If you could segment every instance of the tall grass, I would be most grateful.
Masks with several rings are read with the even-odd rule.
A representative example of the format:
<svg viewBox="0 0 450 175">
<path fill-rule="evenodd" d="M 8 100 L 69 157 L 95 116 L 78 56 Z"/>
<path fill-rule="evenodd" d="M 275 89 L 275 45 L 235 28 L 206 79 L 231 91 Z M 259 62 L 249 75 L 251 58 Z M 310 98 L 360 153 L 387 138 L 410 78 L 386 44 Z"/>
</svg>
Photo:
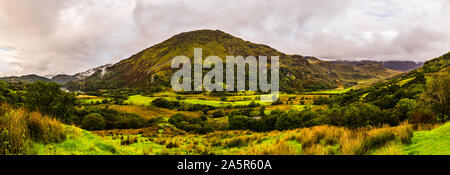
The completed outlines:
<svg viewBox="0 0 450 175">
<path fill-rule="evenodd" d="M 34 140 L 32 141 L 44 143 L 60 142 L 66 139 L 67 129 L 67 127 L 55 119 L 51 118 L 47 116 L 42 116 L 40 113 L 34 112 L 30 113 L 27 113 L 29 114 L 25 117 L 28 127 L 28 131 L 30 138 Z"/>
<path fill-rule="evenodd" d="M 1 147 L 0 151 L 0 155 L 11 154 L 27 154 L 27 148 L 31 144 L 27 137 L 27 125 L 26 121 L 22 119 L 23 111 L 20 111 L 11 112 L 7 111 L 2 111 L 3 113 L 0 120 L 0 124 L 2 132 L 1 131 L 0 139 Z M 2 106 L 2 109 L 5 109 L 5 106 Z"/>
<path fill-rule="evenodd" d="M 0 138 L 0 155 L 11 154 L 32 154 L 29 149 L 32 145 L 32 142 L 47 143 L 60 142 L 66 139 L 67 131 L 67 127 L 56 120 L 36 112 L 29 112 L 24 109 L 14 109 L 4 103 L 0 107 L 0 129 L 1 133 Z"/>
<path fill-rule="evenodd" d="M 373 151 L 390 144 L 396 143 L 409 144 L 414 131 L 411 125 L 405 123 L 396 127 L 390 127 L 386 126 L 379 128 L 364 128 L 353 130 L 341 127 L 327 126 L 318 126 L 310 128 L 306 128 L 298 130 L 298 134 L 294 134 L 293 138 L 302 145 L 302 154 L 331 154 L 354 155 L 358 155 L 369 154 Z"/>
</svg>

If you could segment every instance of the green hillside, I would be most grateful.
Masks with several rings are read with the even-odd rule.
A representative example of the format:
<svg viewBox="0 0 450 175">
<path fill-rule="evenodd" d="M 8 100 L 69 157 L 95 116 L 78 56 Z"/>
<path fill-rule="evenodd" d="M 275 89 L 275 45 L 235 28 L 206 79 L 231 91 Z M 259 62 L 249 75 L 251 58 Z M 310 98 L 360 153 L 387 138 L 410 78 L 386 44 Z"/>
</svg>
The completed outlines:
<svg viewBox="0 0 450 175">
<path fill-rule="evenodd" d="M 0 80 L 7 81 L 13 83 L 20 83 L 18 82 L 25 83 L 32 83 L 38 81 L 51 82 L 53 81 L 49 79 L 44 77 L 33 74 L 29 74 L 31 75 L 18 76 L 4 77 L 0 77 Z"/>
<path fill-rule="evenodd" d="M 197 31 L 187 32 L 176 35 L 163 42 L 146 49 L 106 69 L 106 73 L 96 73 L 82 81 L 67 85 L 70 89 L 91 90 L 101 89 L 130 88 L 143 88 L 170 87 L 170 80 L 171 76 L 175 70 L 169 68 L 171 61 L 175 56 L 184 55 L 193 60 L 193 52 L 194 48 L 202 48 L 204 58 L 211 55 L 215 55 L 224 59 L 228 55 L 236 56 L 240 55 L 245 57 L 250 55 L 257 56 L 280 56 L 280 89 L 287 92 L 304 91 L 309 91 L 323 89 L 333 89 L 354 80 L 370 80 L 375 78 L 371 72 L 352 69 L 345 72 L 352 77 L 347 77 L 337 76 L 325 68 L 311 63 L 304 57 L 300 55 L 288 55 L 278 51 L 268 46 L 249 42 L 233 36 L 218 30 L 199 30 Z M 384 69 L 376 72 L 383 72 L 387 75 L 377 77 L 387 77 L 395 72 Z M 338 75 L 340 70 L 333 69 Z"/>
<path fill-rule="evenodd" d="M 415 132 L 412 140 L 412 144 L 406 147 L 407 153 L 413 155 L 450 155 L 450 149 L 449 147 L 450 143 L 450 122 L 438 128 L 430 131 L 425 131 Z"/>
<path fill-rule="evenodd" d="M 331 62 L 320 60 L 316 58 L 312 57 L 308 57 L 308 62 L 321 68 L 323 71 L 328 72 L 328 74 L 336 79 L 340 80 L 344 83 L 345 82 L 349 83 L 348 86 L 359 84 L 363 84 L 369 82 L 384 80 L 392 77 L 401 73 L 401 72 L 389 69 L 377 62 L 359 62 L 352 64 L 343 64 L 336 62 Z"/>
</svg>

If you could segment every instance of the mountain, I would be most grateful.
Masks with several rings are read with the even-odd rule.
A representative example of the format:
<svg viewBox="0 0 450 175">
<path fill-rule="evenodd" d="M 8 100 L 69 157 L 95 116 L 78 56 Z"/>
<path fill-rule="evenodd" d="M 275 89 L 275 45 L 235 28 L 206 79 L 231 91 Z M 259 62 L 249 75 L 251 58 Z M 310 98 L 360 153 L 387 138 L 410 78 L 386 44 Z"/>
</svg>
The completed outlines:
<svg viewBox="0 0 450 175">
<path fill-rule="evenodd" d="M 0 78 L 0 80 L 2 80 L 15 83 L 21 82 L 24 83 L 30 83 L 38 81 L 51 82 L 53 81 L 49 79 L 48 78 L 40 76 L 34 74 L 30 74 L 30 75 L 19 76 L 15 76 L 5 77 Z"/>
<path fill-rule="evenodd" d="M 72 75 L 60 74 L 58 75 L 57 75 L 51 78 L 52 81 L 63 85 L 71 81 L 75 81 L 79 80 L 79 79 Z"/>
<path fill-rule="evenodd" d="M 404 61 L 383 61 L 382 64 L 386 67 L 390 69 L 391 69 L 403 72 L 407 72 L 412 70 L 415 69 L 419 68 L 423 66 L 424 62 L 405 61 Z"/>
<path fill-rule="evenodd" d="M 78 73 L 72 76 L 72 77 L 77 79 L 80 80 L 84 79 L 96 73 L 100 73 L 100 75 L 103 75 L 105 73 L 106 69 L 112 66 L 111 64 L 108 64 L 101 66 L 90 69 L 84 72 Z"/>
<path fill-rule="evenodd" d="M 101 75 L 105 73 L 107 68 L 111 66 L 111 64 L 107 64 L 102 66 L 101 66 L 90 69 L 84 72 L 81 72 L 73 75 L 59 74 L 55 76 L 50 75 L 42 76 L 37 75 L 33 74 L 21 76 L 0 77 L 0 81 L 16 82 L 28 83 L 32 83 L 38 81 L 51 82 L 55 82 L 59 84 L 64 85 L 72 81 L 79 81 L 84 79 L 92 75 L 97 73 Z"/>
<path fill-rule="evenodd" d="M 394 60 L 386 61 L 375 61 L 369 60 L 355 61 L 337 60 L 339 61 L 330 61 L 335 64 L 340 64 L 353 65 L 355 66 L 363 64 L 377 63 L 389 69 L 401 72 L 407 72 L 417 68 L 420 68 L 424 64 L 423 62 L 405 61 L 398 61 Z"/>
<path fill-rule="evenodd" d="M 375 61 L 325 61 L 318 59 L 314 57 L 307 57 L 310 63 L 317 66 L 321 68 L 335 78 L 342 81 L 349 82 L 355 81 L 358 82 L 370 82 L 390 78 L 401 73 L 401 72 L 387 68 L 380 63 Z"/>
<path fill-rule="evenodd" d="M 111 64 L 107 64 L 102 66 L 101 66 L 90 69 L 84 72 L 82 72 L 72 75 L 60 74 L 52 77 L 51 80 L 62 85 L 64 85 L 72 81 L 77 81 L 82 80 L 96 73 L 104 74 L 103 73 L 107 70 L 105 69 L 111 66 Z"/>
<path fill-rule="evenodd" d="M 433 73 L 440 72 L 449 71 L 450 61 L 450 52 L 439 57 L 425 62 L 423 66 L 419 71 L 423 71 L 425 73 Z"/>
<path fill-rule="evenodd" d="M 203 58 L 212 55 L 216 55 L 223 59 L 229 55 L 237 56 L 240 55 L 245 57 L 250 55 L 257 56 L 279 56 L 280 60 L 280 89 L 284 91 L 304 91 L 335 88 L 355 80 L 351 78 L 341 78 L 339 71 L 332 68 L 332 67 L 313 64 L 306 58 L 300 55 L 289 55 L 285 54 L 265 45 L 252 43 L 233 36 L 218 30 L 199 30 L 195 31 L 181 33 L 149 48 L 145 49 L 118 63 L 104 68 L 100 71 L 96 71 L 81 81 L 68 83 L 67 88 L 74 90 L 89 90 L 123 88 L 141 88 L 170 87 L 171 76 L 176 70 L 170 68 L 171 61 L 175 56 L 184 55 L 190 58 L 193 63 L 193 48 L 202 48 L 203 52 Z M 354 77 L 358 80 L 371 79 L 375 77 L 372 73 L 351 69 L 352 66 L 343 66 L 349 69 L 346 74 Z M 384 69 L 379 71 L 387 70 L 387 74 L 395 73 L 390 70 Z"/>
<path fill-rule="evenodd" d="M 340 102 L 340 106 L 359 101 L 360 102 L 366 102 L 374 104 L 383 109 L 388 109 L 392 108 L 402 99 L 412 99 L 417 100 L 417 103 L 422 103 L 430 99 L 424 96 L 427 88 L 431 88 L 429 83 L 438 79 L 435 77 L 441 77 L 442 79 L 439 83 L 439 87 L 427 92 L 428 93 L 437 93 L 439 90 L 439 95 L 434 94 L 432 98 L 444 98 L 443 102 L 436 103 L 441 104 L 448 105 L 448 91 L 450 72 L 450 52 L 449 52 L 441 56 L 425 62 L 423 67 L 415 69 L 409 72 L 384 81 L 379 82 L 370 86 L 353 90 L 348 93 L 342 95 L 342 99 L 348 99 Z M 446 106 L 440 109 L 448 109 L 448 106 Z"/>
</svg>

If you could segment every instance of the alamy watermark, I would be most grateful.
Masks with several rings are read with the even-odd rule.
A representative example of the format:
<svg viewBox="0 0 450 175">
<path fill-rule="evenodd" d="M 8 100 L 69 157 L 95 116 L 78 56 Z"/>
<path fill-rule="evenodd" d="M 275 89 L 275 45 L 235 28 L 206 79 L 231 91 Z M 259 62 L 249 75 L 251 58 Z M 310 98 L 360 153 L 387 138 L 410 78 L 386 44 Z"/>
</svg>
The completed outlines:
<svg viewBox="0 0 450 175">
<path fill-rule="evenodd" d="M 248 56 L 245 58 L 242 56 L 226 56 L 226 77 L 225 88 L 223 79 L 224 71 L 223 60 L 217 56 L 208 56 L 204 61 L 202 57 L 202 48 L 194 48 L 194 62 L 193 67 L 190 60 L 187 56 L 178 56 L 174 57 L 171 64 L 171 68 L 179 68 L 179 70 L 173 74 L 171 81 L 172 88 L 176 91 L 203 91 L 203 87 L 205 91 L 224 91 L 224 87 L 228 92 L 241 91 L 246 91 L 246 65 L 248 65 L 248 91 L 258 91 L 258 74 L 259 76 L 259 90 L 263 92 L 270 92 L 270 94 L 265 94 L 260 96 L 261 101 L 266 102 L 272 102 L 278 100 L 279 86 L 279 56 L 270 56 L 270 84 L 268 81 L 268 71 L 267 56 L 259 56 L 258 61 L 255 56 Z M 237 69 L 237 74 L 236 86 L 235 84 L 235 64 Z M 203 77 L 203 68 L 210 69 Z M 192 73 L 194 73 L 193 87 L 192 88 Z M 192 66 L 195 71 L 192 72 Z"/>
</svg>

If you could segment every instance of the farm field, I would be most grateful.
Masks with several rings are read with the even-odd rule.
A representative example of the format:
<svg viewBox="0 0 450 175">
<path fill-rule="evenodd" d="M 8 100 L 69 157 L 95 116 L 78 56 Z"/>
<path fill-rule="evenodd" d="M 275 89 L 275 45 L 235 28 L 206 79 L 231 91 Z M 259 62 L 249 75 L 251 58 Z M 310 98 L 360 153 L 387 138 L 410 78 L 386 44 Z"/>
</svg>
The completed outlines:
<svg viewBox="0 0 450 175">
<path fill-rule="evenodd" d="M 152 106 L 147 106 L 127 105 L 98 105 L 98 107 L 103 108 L 107 106 L 112 109 L 127 113 L 134 113 L 148 119 L 154 118 L 158 116 L 162 116 L 168 118 L 173 115 L 177 113 L 182 113 L 188 115 L 196 116 L 200 116 L 201 114 L 197 112 L 183 111 L 177 111 L 171 110 L 164 108 L 160 108 Z"/>
<path fill-rule="evenodd" d="M 101 100 L 109 98 L 94 96 L 78 96 L 79 101 L 83 103 L 91 104 L 91 103 L 98 107 L 103 108 L 107 107 L 113 109 L 123 112 L 130 113 L 135 113 L 146 118 L 153 118 L 158 116 L 162 116 L 168 118 L 177 113 L 181 113 L 194 116 L 200 116 L 202 113 L 195 112 L 171 110 L 164 108 L 159 108 L 151 105 L 152 101 L 158 98 L 162 98 L 173 101 L 178 101 L 182 103 L 206 105 L 215 107 L 240 106 L 245 106 L 253 103 L 266 106 L 266 112 L 269 113 L 275 109 L 284 111 L 291 110 L 302 110 L 308 108 L 318 108 L 318 105 L 313 105 L 313 99 L 321 97 L 328 97 L 328 95 L 322 95 L 325 93 L 321 91 L 321 95 L 302 95 L 282 94 L 278 97 L 282 101 L 292 101 L 287 104 L 272 105 L 266 102 L 261 102 L 256 99 L 260 96 L 258 95 L 228 96 L 227 99 L 233 99 L 232 103 L 230 100 L 225 101 L 221 101 L 218 97 L 214 97 L 202 95 L 177 95 L 173 93 L 165 93 L 155 94 L 150 97 L 149 96 L 135 95 L 129 96 L 123 105 L 111 104 L 101 104 Z M 176 100 L 176 96 L 183 98 L 182 100 Z M 304 100 L 304 105 L 299 103 Z M 234 111 L 232 109 L 225 111 Z M 338 93 L 342 93 L 345 91 L 341 91 Z M 339 92 L 331 92 L 332 94 Z"/>
</svg>

